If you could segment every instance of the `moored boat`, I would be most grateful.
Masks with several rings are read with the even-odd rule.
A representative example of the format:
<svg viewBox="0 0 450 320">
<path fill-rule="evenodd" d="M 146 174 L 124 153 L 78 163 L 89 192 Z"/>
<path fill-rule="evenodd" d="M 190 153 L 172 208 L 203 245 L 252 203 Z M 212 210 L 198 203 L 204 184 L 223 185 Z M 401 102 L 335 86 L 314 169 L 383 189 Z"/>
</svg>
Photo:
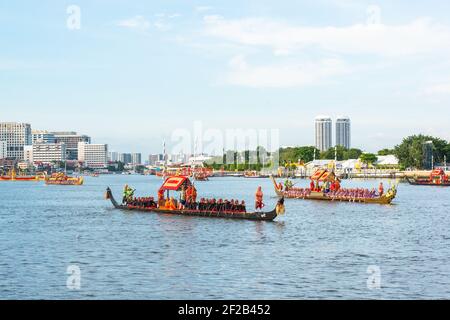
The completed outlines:
<svg viewBox="0 0 450 320">
<path fill-rule="evenodd" d="M 7 175 L 0 176 L 0 181 L 40 181 L 40 177 L 37 175 L 31 176 L 21 175 L 17 175 L 15 169 L 11 169 L 13 170 L 10 170 L 9 174 Z"/>
<path fill-rule="evenodd" d="M 391 204 L 397 193 L 397 187 L 393 184 L 387 192 L 380 195 L 375 193 L 375 191 L 371 192 L 367 190 L 357 189 L 351 189 L 349 190 L 340 188 L 337 190 L 325 190 L 320 188 L 298 188 L 291 186 L 285 187 L 282 183 L 278 184 L 273 176 L 271 177 L 277 196 L 289 199 L 318 200 L 326 201 L 364 203 L 371 204 Z M 333 172 L 325 170 L 318 170 L 311 178 L 312 183 L 317 186 L 321 183 L 329 182 L 337 180 Z"/>
<path fill-rule="evenodd" d="M 264 212 L 253 212 L 230 210 L 229 208 L 217 206 L 213 209 L 201 205 L 201 203 L 188 203 L 184 206 L 177 206 L 172 208 L 162 205 L 160 199 L 157 204 L 152 198 L 144 198 L 152 200 L 138 201 L 124 197 L 121 205 L 115 199 L 109 186 L 106 191 L 106 199 L 110 200 L 113 206 L 117 209 L 128 211 L 134 211 L 154 213 L 187 216 L 192 216 L 218 218 L 247 220 L 266 221 L 273 221 L 279 215 L 284 214 L 284 200 L 282 197 L 272 211 Z M 159 194 L 164 195 L 164 192 L 175 191 L 180 191 L 192 185 L 188 177 L 180 176 L 177 177 L 171 177 L 167 178 L 159 190 Z"/>
<path fill-rule="evenodd" d="M 432 171 L 429 178 L 427 179 L 422 178 L 422 179 L 415 177 L 414 178 L 406 177 L 407 182 L 412 185 L 431 186 L 442 186 L 446 187 L 450 186 L 450 184 L 449 177 L 444 173 L 446 172 L 442 169 L 437 169 Z"/>
<path fill-rule="evenodd" d="M 260 172 L 253 170 L 254 171 L 250 170 L 244 172 L 244 177 L 247 178 L 267 178 L 270 176 L 262 174 Z"/>
</svg>

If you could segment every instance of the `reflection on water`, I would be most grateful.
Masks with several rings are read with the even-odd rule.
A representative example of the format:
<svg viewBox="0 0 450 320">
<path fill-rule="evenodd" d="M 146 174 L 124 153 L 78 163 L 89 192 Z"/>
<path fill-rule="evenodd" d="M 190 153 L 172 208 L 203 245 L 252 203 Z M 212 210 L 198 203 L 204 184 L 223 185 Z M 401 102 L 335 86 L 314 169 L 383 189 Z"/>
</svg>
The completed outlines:
<svg viewBox="0 0 450 320">
<path fill-rule="evenodd" d="M 87 177 L 85 187 L 48 186 L 38 183 L 0 183 L 0 229 L 0 298 L 65 299 L 139 298 L 148 299 L 230 299 L 359 298 L 450 298 L 450 218 L 448 214 L 450 203 L 450 188 L 423 188 L 400 184 L 398 198 L 393 206 L 286 200 L 286 214 L 273 222 L 259 222 L 159 215 L 148 213 L 126 213 L 112 209 L 111 204 L 103 199 L 105 189 L 109 185 L 118 198 L 125 182 L 137 189 L 136 196 L 154 195 L 162 180 L 153 177 L 133 176 L 102 176 L 98 178 Z M 277 200 L 269 180 L 229 178 L 215 178 L 208 182 L 197 182 L 200 197 L 211 197 L 245 200 L 248 205 L 252 204 L 257 186 L 262 185 L 268 210 L 275 206 Z M 78 265 L 81 270 L 81 290 L 73 291 L 66 288 L 68 265 Z M 381 273 L 381 290 L 367 289 L 368 266 L 379 266 Z M 344 181 L 345 186 L 377 187 L 378 181 L 374 180 Z M 300 181 L 298 185 L 307 185 L 308 181 Z"/>
</svg>

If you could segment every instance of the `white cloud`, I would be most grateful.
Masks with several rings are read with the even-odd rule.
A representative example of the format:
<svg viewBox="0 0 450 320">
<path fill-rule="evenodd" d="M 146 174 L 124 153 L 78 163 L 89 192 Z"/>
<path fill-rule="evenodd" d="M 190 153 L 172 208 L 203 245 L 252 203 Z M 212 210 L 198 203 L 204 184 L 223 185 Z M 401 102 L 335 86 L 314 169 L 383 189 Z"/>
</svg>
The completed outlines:
<svg viewBox="0 0 450 320">
<path fill-rule="evenodd" d="M 252 87 L 295 87 L 309 85 L 316 85 L 322 83 L 327 79 L 335 76 L 347 74 L 352 70 L 342 61 L 337 59 L 325 59 L 313 62 L 275 64 L 259 66 L 250 66 L 243 55 L 237 55 L 230 60 L 229 64 L 230 70 L 226 76 L 225 81 L 230 84 Z"/>
<path fill-rule="evenodd" d="M 213 9 L 213 7 L 209 6 L 198 6 L 196 7 L 195 8 L 195 12 L 199 13 L 203 13 L 209 11 Z"/>
<path fill-rule="evenodd" d="M 143 30 L 147 30 L 149 29 L 151 24 L 150 23 L 147 19 L 142 16 L 139 15 L 132 18 L 123 20 L 118 22 L 117 25 L 121 27 L 133 29 Z"/>
<path fill-rule="evenodd" d="M 435 95 L 450 94 L 450 83 L 445 83 L 441 84 L 438 84 L 427 87 L 423 92 L 426 95 Z"/>
<path fill-rule="evenodd" d="M 207 35 L 228 41 L 244 45 L 266 47 L 270 48 L 274 53 L 299 52 L 306 48 L 315 48 L 337 54 L 370 54 L 395 57 L 440 52 L 450 52 L 450 28 L 432 23 L 430 19 L 417 19 L 408 24 L 400 25 L 370 24 L 357 24 L 343 27 L 331 26 L 318 27 L 298 26 L 263 18 L 248 18 L 229 20 L 217 15 L 208 15 L 204 17 L 205 31 Z"/>
</svg>

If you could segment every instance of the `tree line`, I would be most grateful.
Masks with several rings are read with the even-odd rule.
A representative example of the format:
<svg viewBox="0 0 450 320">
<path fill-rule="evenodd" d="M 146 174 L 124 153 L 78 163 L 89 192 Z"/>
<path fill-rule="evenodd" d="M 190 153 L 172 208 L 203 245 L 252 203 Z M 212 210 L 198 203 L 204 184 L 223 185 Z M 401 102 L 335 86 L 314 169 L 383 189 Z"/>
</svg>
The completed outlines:
<svg viewBox="0 0 450 320">
<path fill-rule="evenodd" d="M 443 139 L 426 135 L 414 135 L 404 138 L 400 144 L 391 149 L 387 148 L 380 150 L 376 153 L 366 153 L 357 148 L 352 148 L 348 149 L 342 146 L 333 147 L 326 151 L 322 152 L 313 146 L 302 146 L 296 147 L 280 148 L 278 153 L 279 157 L 279 164 L 286 167 L 293 166 L 299 163 L 305 164 L 314 160 L 334 160 L 343 161 L 351 159 L 360 159 L 362 163 L 370 165 L 376 163 L 378 156 L 394 155 L 398 158 L 400 169 L 412 168 L 417 169 L 425 169 L 426 165 L 424 160 L 426 156 L 425 143 L 431 142 L 433 158 L 435 164 L 443 164 L 445 159 L 450 160 L 450 143 Z M 273 155 L 262 147 L 258 147 L 256 151 L 248 151 L 241 152 L 229 151 L 221 157 L 217 157 L 206 164 L 209 167 L 217 170 L 221 169 L 231 171 L 256 170 L 258 171 L 264 168 L 270 168 L 272 165 Z M 269 161 L 262 161 L 263 157 Z"/>
</svg>

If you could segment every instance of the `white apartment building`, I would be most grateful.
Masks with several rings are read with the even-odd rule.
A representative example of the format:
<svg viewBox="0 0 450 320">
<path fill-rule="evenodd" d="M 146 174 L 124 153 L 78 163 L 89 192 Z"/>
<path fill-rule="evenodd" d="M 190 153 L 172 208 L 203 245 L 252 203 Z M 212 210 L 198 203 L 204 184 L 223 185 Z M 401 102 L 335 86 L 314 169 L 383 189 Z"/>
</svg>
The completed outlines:
<svg viewBox="0 0 450 320">
<path fill-rule="evenodd" d="M 89 144 L 85 142 L 78 142 L 78 161 L 83 162 L 86 167 L 95 168 L 106 168 L 108 165 L 108 144 Z"/>
<path fill-rule="evenodd" d="M 31 146 L 26 146 L 24 149 L 24 156 L 25 160 L 31 163 L 41 162 L 44 163 L 50 163 L 58 161 L 66 161 L 66 147 L 64 143 L 36 143 Z"/>
<path fill-rule="evenodd" d="M 142 157 L 141 153 L 133 153 L 132 155 L 132 159 L 131 163 L 134 165 L 138 165 L 142 164 Z"/>
<path fill-rule="evenodd" d="M 119 160 L 119 153 L 117 152 L 109 152 L 109 161 L 114 162 L 120 161 Z"/>
<path fill-rule="evenodd" d="M 0 141 L 6 141 L 7 145 L 7 158 L 10 158 L 18 160 L 24 160 L 24 146 L 31 145 L 32 143 L 32 139 L 31 128 L 30 124 L 23 123 L 3 122 L 0 125 Z"/>
<path fill-rule="evenodd" d="M 337 118 L 336 123 L 336 145 L 338 146 L 342 146 L 348 149 L 350 149 L 351 145 L 351 122 L 350 118 L 345 116 L 342 116 Z"/>
<path fill-rule="evenodd" d="M 321 151 L 326 151 L 332 147 L 332 119 L 328 116 L 318 116 L 315 120 L 315 147 Z"/>
<path fill-rule="evenodd" d="M 0 141 L 0 159 L 3 159 L 7 157 L 7 145 L 6 141 Z"/>
</svg>

